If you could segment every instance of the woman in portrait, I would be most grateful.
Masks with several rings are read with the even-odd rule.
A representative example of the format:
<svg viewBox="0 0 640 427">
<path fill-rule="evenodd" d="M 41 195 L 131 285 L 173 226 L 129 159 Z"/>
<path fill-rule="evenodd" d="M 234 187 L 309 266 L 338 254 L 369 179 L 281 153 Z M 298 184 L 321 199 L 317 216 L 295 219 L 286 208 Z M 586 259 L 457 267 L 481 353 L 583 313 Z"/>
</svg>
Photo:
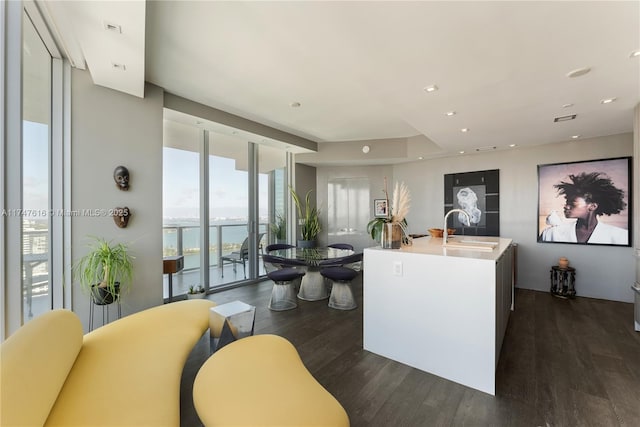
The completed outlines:
<svg viewBox="0 0 640 427">
<path fill-rule="evenodd" d="M 548 216 L 546 221 L 549 226 L 542 231 L 541 240 L 547 242 L 556 242 L 627 245 L 629 236 L 628 230 L 605 223 L 598 219 L 603 215 L 619 214 L 626 206 L 624 199 L 624 191 L 616 187 L 610 178 L 599 172 L 583 173 L 569 175 L 567 180 L 554 185 L 559 195 L 565 196 L 566 202 L 563 209 L 564 215 L 567 219 L 575 219 L 575 221 L 562 222 L 557 213 L 553 212 Z"/>
</svg>

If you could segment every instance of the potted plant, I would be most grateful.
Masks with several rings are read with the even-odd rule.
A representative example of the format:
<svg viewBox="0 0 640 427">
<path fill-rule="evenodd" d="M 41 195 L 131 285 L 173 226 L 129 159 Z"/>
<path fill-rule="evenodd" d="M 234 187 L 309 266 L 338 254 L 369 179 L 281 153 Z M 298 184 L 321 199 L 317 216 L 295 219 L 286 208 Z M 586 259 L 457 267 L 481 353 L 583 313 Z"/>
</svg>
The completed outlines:
<svg viewBox="0 0 640 427">
<path fill-rule="evenodd" d="M 298 240 L 298 247 L 306 248 L 315 247 L 317 237 L 321 231 L 321 227 L 319 217 L 319 210 L 315 207 L 311 207 L 311 194 L 313 190 L 310 190 L 306 193 L 304 206 L 294 189 L 290 185 L 289 189 L 297 209 L 301 235 L 301 240 Z"/>
<path fill-rule="evenodd" d="M 275 239 L 275 243 L 286 243 L 286 218 L 280 213 L 276 213 L 276 221 L 271 224 L 270 228 L 273 235 Z"/>
<path fill-rule="evenodd" d="M 201 299 L 205 297 L 206 293 L 204 287 L 201 285 L 191 285 L 187 293 L 187 299 Z"/>
<path fill-rule="evenodd" d="M 130 255 L 128 247 L 122 243 L 114 244 L 102 238 L 93 237 L 94 241 L 90 246 L 90 251 L 76 262 L 73 268 L 73 275 L 79 282 L 82 289 L 90 294 L 96 304 L 102 305 L 109 304 L 117 300 L 122 292 L 126 291 L 130 285 L 133 274 L 133 262 L 134 257 Z"/>
<path fill-rule="evenodd" d="M 396 183 L 394 190 L 392 203 L 389 205 L 386 176 L 385 178 L 383 191 L 385 195 L 387 210 L 387 215 L 383 217 L 377 217 L 371 220 L 367 226 L 367 230 L 373 239 L 380 243 L 383 248 L 397 249 L 400 248 L 402 243 L 407 241 L 407 228 L 406 215 L 408 214 L 410 206 L 410 194 L 407 187 L 404 183 L 400 184 Z"/>
</svg>

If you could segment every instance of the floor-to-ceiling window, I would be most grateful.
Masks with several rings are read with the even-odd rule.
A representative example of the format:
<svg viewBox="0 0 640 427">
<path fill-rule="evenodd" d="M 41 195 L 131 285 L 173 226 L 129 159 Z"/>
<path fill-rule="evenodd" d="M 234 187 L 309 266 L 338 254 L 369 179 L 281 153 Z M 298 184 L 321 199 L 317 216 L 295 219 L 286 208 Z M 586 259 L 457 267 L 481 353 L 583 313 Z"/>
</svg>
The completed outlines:
<svg viewBox="0 0 640 427">
<path fill-rule="evenodd" d="M 259 166 L 260 172 L 259 177 L 260 181 L 259 204 L 260 222 L 268 225 L 265 243 L 269 244 L 274 243 L 286 243 L 287 239 L 287 207 L 288 191 L 286 167 L 287 153 L 280 148 L 263 144 L 259 146 Z"/>
<path fill-rule="evenodd" d="M 42 17 L 35 2 L 4 2 L 0 5 L 3 30 L 0 40 L 3 52 L 0 91 L 3 95 L 1 120 L 2 138 L 1 155 L 3 186 L 7 191 L 0 199 L 3 220 L 0 225 L 0 233 L 3 246 L 0 268 L 6 281 L 0 293 L 4 313 L 0 335 L 5 336 L 31 318 L 51 309 L 64 307 L 65 272 L 69 270 L 64 261 L 68 253 L 63 241 L 65 233 L 64 184 L 69 175 L 64 165 L 69 144 L 68 135 L 64 134 L 63 125 L 70 111 L 64 100 L 70 91 L 63 83 L 69 71 Z"/>
<path fill-rule="evenodd" d="M 51 109 L 51 80 L 52 58 L 26 12 L 23 12 L 23 66 L 22 70 L 23 88 L 23 96 L 22 188 L 23 203 L 22 222 L 22 257 L 23 278 L 22 282 L 23 292 L 23 322 L 51 308 L 49 246 L 50 238 L 49 214 L 50 202 L 50 171 Z"/>
<path fill-rule="evenodd" d="M 252 137 L 244 133 L 174 111 L 166 110 L 164 123 L 163 220 L 164 256 L 182 255 L 184 259 L 184 270 L 172 276 L 173 296 L 184 294 L 190 286 L 201 285 L 209 289 L 241 282 L 255 280 L 264 273 L 260 256 L 268 244 L 286 236 L 286 226 L 282 225 L 282 232 L 276 233 L 278 221 L 286 221 L 286 151 L 275 142 Z M 168 298 L 168 277 L 166 277 L 164 296 Z"/>
<path fill-rule="evenodd" d="M 210 267 L 210 287 L 246 279 L 249 277 L 249 197 L 249 141 L 233 135 L 208 131 L 208 139 L 209 169 L 208 173 L 209 181 L 209 246 L 211 250 Z"/>
</svg>

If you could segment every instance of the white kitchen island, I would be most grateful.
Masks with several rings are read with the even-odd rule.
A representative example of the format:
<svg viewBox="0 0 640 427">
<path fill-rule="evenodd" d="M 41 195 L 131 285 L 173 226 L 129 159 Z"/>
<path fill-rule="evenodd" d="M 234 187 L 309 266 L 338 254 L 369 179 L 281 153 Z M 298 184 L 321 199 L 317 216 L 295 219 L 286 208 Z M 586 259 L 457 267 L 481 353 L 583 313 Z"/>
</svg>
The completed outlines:
<svg viewBox="0 0 640 427">
<path fill-rule="evenodd" d="M 391 359 L 495 396 L 495 372 L 512 304 L 513 262 L 511 239 L 492 237 L 471 237 L 476 242 L 462 243 L 465 237 L 455 236 L 449 240 L 456 248 L 442 248 L 442 239 L 426 237 L 414 240 L 413 245 L 394 250 L 377 247 L 364 249 L 364 349 Z M 479 242 L 487 242 L 486 248 Z"/>
</svg>

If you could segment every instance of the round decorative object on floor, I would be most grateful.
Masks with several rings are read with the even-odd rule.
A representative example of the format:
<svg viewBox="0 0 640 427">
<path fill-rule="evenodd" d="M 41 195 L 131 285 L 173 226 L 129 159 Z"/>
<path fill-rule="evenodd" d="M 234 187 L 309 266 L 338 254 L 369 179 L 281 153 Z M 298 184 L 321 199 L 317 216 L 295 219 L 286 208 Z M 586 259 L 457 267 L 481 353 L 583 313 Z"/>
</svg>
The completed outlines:
<svg viewBox="0 0 640 427">
<path fill-rule="evenodd" d="M 566 269 L 569 265 L 569 260 L 565 257 L 560 257 L 558 263 L 559 268 L 564 269 Z"/>
</svg>

